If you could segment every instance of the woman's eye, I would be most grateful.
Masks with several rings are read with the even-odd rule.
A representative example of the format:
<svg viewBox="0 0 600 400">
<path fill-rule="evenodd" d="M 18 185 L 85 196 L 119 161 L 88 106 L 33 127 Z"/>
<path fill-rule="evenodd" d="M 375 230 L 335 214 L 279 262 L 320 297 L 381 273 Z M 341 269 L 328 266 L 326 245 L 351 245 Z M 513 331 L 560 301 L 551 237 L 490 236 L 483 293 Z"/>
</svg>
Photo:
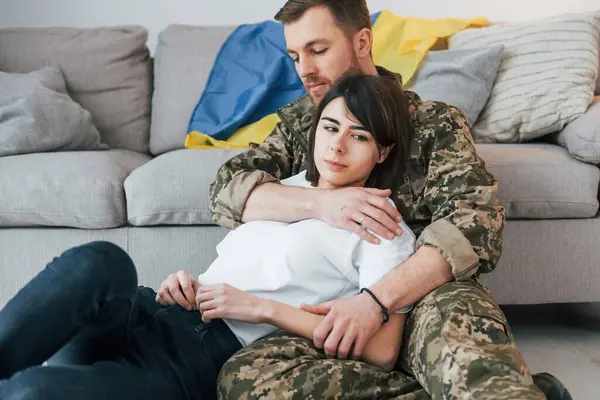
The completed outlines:
<svg viewBox="0 0 600 400">
<path fill-rule="evenodd" d="M 327 49 L 317 50 L 313 50 L 313 53 L 317 55 L 320 55 L 325 53 L 328 49 L 326 48 Z"/>
<path fill-rule="evenodd" d="M 333 126 L 324 126 L 324 128 L 326 131 L 333 132 L 338 132 L 338 131 L 337 127 Z"/>
<path fill-rule="evenodd" d="M 356 134 L 352 136 L 354 137 L 354 138 L 360 141 L 364 142 L 368 141 L 368 138 L 366 136 L 358 134 Z"/>
</svg>

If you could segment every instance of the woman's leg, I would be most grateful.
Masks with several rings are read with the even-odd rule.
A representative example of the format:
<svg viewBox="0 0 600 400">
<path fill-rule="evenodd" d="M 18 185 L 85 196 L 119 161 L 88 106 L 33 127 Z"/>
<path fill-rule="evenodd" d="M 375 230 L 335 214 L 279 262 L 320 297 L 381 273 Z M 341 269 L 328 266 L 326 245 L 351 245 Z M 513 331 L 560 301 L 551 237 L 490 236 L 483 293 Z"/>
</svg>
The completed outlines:
<svg viewBox="0 0 600 400">
<path fill-rule="evenodd" d="M 216 384 L 219 371 L 224 362 L 242 347 L 223 321 L 215 320 L 209 324 L 202 323 L 199 312 L 188 312 L 177 305 L 162 309 L 150 316 L 148 323 L 134 332 L 127 350 L 119 358 L 100 362 L 90 365 L 69 365 L 35 366 L 19 372 L 8 379 L 0 382 L 0 400 L 78 400 L 82 399 L 97 400 L 139 400 L 160 399 L 187 400 L 211 400 L 216 398 Z"/>
<path fill-rule="evenodd" d="M 99 358 L 105 358 L 117 355 L 126 347 L 136 318 L 137 275 L 133 263 L 127 254 L 116 245 L 106 242 L 93 242 L 67 251 L 55 259 L 23 288 L 16 295 L 0 312 L 0 379 L 5 379 L 23 369 L 41 364 L 65 346 L 56 356 L 56 361 L 65 361 L 69 358 L 76 362 L 83 362 L 84 354 L 92 362 Z"/>
<path fill-rule="evenodd" d="M 109 400 L 120 400 L 179 399 L 184 400 L 189 398 L 170 372 L 164 371 L 158 365 L 136 364 L 124 358 L 117 360 L 103 361 L 89 365 L 70 365 L 36 366 L 16 373 L 9 379 L 0 382 L 0 399 L 5 400 Z"/>
<path fill-rule="evenodd" d="M 135 343 L 139 343 L 148 352 L 154 352 L 159 348 L 163 355 L 152 356 L 153 360 L 162 357 L 161 366 L 171 365 L 169 370 L 176 374 L 176 381 L 182 383 L 189 399 L 216 399 L 217 377 L 224 363 L 242 347 L 233 333 L 222 320 L 214 320 L 208 324 L 202 321 L 200 311 L 187 311 L 178 305 L 174 305 L 163 309 L 155 313 L 143 330 L 137 330 L 135 337 Z M 178 399 L 176 396 L 168 398 Z"/>
</svg>

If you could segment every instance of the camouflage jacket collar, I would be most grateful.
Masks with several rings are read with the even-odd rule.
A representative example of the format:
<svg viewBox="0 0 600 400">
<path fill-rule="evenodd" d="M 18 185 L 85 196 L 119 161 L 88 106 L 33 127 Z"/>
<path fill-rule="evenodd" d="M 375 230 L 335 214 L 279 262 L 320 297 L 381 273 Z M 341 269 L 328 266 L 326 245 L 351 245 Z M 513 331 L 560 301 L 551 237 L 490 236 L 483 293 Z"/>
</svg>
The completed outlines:
<svg viewBox="0 0 600 400">
<path fill-rule="evenodd" d="M 308 148 L 308 136 L 313 120 L 313 116 L 316 110 L 309 95 L 307 94 L 300 98 L 282 107 L 278 111 L 278 115 L 285 126 L 298 140 L 306 151 Z M 411 114 L 417 109 L 420 99 L 415 92 L 405 91 L 408 97 Z M 395 79 L 402 86 L 402 78 L 400 74 L 396 74 L 382 67 L 376 66 L 379 75 L 389 77 Z"/>
<path fill-rule="evenodd" d="M 308 133 L 311 127 L 315 110 L 312 100 L 308 94 L 307 94 L 283 107 L 278 110 L 278 115 L 281 120 L 287 129 L 294 135 L 305 150 L 308 150 Z"/>
</svg>

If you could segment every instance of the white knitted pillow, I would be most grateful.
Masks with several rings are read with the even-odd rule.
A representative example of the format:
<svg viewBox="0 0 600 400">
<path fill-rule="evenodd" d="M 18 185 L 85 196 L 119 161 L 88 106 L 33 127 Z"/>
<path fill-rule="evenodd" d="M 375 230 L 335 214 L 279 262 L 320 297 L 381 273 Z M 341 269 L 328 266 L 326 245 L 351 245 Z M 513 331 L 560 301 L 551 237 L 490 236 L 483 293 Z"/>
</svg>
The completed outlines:
<svg viewBox="0 0 600 400">
<path fill-rule="evenodd" d="M 501 65 L 489 99 L 472 130 L 473 137 L 479 142 L 523 142 L 560 130 L 568 123 L 585 113 L 593 98 L 598 74 L 598 50 L 600 38 L 600 12 L 583 14 L 566 14 L 543 20 L 506 24 L 480 29 L 469 29 L 458 33 L 450 39 L 449 49 L 480 48 L 500 44 L 505 46 Z"/>
</svg>

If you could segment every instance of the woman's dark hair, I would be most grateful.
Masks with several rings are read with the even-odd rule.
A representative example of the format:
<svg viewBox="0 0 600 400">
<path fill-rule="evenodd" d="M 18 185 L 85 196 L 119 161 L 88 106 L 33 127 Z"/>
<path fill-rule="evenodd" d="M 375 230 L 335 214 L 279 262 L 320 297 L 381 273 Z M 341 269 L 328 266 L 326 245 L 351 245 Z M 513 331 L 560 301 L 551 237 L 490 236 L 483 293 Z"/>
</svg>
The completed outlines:
<svg viewBox="0 0 600 400">
<path fill-rule="evenodd" d="M 336 83 L 323 98 L 316 112 L 309 136 L 309 147 L 307 157 L 307 179 L 316 187 L 320 176 L 315 164 L 314 153 L 316 131 L 323 111 L 328 104 L 338 97 L 342 97 L 349 112 L 353 114 L 361 125 L 372 134 L 381 154 L 382 148 L 395 145 L 384 162 L 376 164 L 366 182 L 365 187 L 383 189 L 391 189 L 395 195 L 404 176 L 413 130 L 407 97 L 397 80 L 382 76 L 350 75 L 343 78 Z"/>
</svg>

